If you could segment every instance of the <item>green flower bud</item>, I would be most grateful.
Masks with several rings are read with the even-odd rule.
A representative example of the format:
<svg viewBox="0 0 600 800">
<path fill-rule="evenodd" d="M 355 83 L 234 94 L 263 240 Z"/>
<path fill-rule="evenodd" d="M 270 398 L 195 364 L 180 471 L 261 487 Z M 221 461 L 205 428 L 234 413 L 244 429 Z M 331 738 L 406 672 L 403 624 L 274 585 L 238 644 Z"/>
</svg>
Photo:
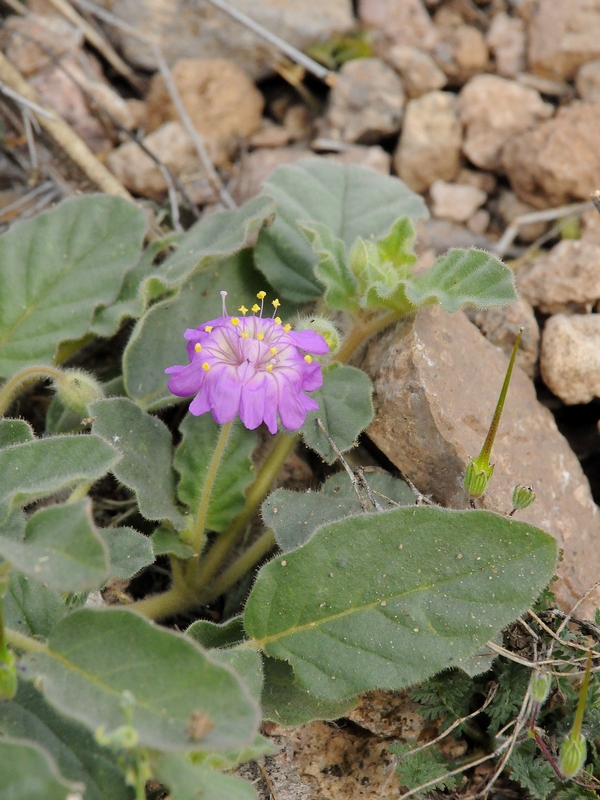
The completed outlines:
<svg viewBox="0 0 600 800">
<path fill-rule="evenodd" d="M 547 698 L 551 688 L 552 682 L 552 677 L 550 674 L 542 672 L 534 671 L 531 676 L 530 684 L 532 700 L 540 705 L 544 703 Z"/>
<path fill-rule="evenodd" d="M 333 323 L 327 319 L 322 317 L 310 317 L 301 319 L 294 327 L 297 331 L 306 330 L 311 330 L 321 335 L 325 340 L 329 347 L 329 355 L 334 354 L 339 349 L 341 341 L 339 332 Z"/>
<path fill-rule="evenodd" d="M 107 734 L 103 727 L 98 728 L 95 733 L 96 741 L 101 745 L 130 750 L 136 747 L 139 741 L 138 731 L 132 725 L 124 725 L 119 727 Z"/>
<path fill-rule="evenodd" d="M 17 669 L 15 659 L 12 652 L 6 649 L 0 661 L 0 700 L 9 700 L 13 698 L 17 690 Z"/>
<path fill-rule="evenodd" d="M 532 487 L 526 486 L 519 484 L 514 489 L 512 497 L 513 510 L 522 510 L 526 508 L 534 502 L 536 498 L 536 495 Z"/>
<path fill-rule="evenodd" d="M 104 397 L 104 393 L 99 383 L 90 375 L 81 370 L 69 370 L 63 372 L 60 378 L 56 378 L 54 382 L 57 393 L 62 403 L 69 409 L 83 417 L 87 416 L 89 403 Z"/>
<path fill-rule="evenodd" d="M 463 484 L 465 488 L 471 497 L 478 497 L 484 495 L 488 483 L 493 474 L 494 466 L 486 462 L 480 455 L 477 459 L 471 458 L 468 463 Z"/>
<path fill-rule="evenodd" d="M 571 731 L 567 736 L 560 750 L 559 759 L 559 768 L 561 772 L 566 779 L 570 779 L 576 776 L 585 764 L 587 752 L 586 738 L 582 734 Z"/>
</svg>

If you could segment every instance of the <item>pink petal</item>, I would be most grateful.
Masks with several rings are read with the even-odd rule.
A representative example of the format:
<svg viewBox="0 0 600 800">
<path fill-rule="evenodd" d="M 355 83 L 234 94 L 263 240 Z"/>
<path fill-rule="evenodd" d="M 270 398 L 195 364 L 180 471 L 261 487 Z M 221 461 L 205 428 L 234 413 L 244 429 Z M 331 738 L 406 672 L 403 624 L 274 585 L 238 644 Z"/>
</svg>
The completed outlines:
<svg viewBox="0 0 600 800">
<path fill-rule="evenodd" d="M 169 368 L 164 372 L 173 373 L 167 384 L 169 389 L 174 395 L 185 397 L 194 394 L 199 391 L 203 383 L 206 373 L 202 368 L 201 363 L 197 361 L 185 367 L 173 367 Z"/>
<path fill-rule="evenodd" d="M 298 430 L 303 424 L 306 417 L 306 410 L 300 399 L 300 394 L 287 390 L 287 387 L 283 387 L 280 382 L 280 394 L 278 410 L 282 425 L 289 430 Z"/>
<path fill-rule="evenodd" d="M 206 385 L 204 385 L 189 406 L 189 412 L 196 416 L 199 416 L 211 410 L 209 399 L 208 389 Z"/>
<path fill-rule="evenodd" d="M 252 430 L 259 426 L 263 421 L 265 414 L 265 401 L 266 391 L 264 374 L 258 374 L 242 388 L 240 407 L 240 417 L 243 423 L 248 429 Z"/>
<path fill-rule="evenodd" d="M 318 363 L 313 363 L 309 365 L 307 363 L 303 372 L 302 381 L 302 389 L 305 391 L 313 391 L 321 387 L 323 383 L 323 378 L 321 368 Z"/>
<path fill-rule="evenodd" d="M 323 354 L 329 352 L 329 346 L 322 335 L 310 330 L 302 331 L 291 331 L 286 335 L 293 341 L 294 345 L 308 352 L 318 354 Z"/>
<path fill-rule="evenodd" d="M 242 385 L 237 378 L 235 367 L 217 365 L 210 370 L 209 389 L 210 404 L 213 416 L 217 423 L 222 424 L 233 420 L 239 411 Z"/>
</svg>

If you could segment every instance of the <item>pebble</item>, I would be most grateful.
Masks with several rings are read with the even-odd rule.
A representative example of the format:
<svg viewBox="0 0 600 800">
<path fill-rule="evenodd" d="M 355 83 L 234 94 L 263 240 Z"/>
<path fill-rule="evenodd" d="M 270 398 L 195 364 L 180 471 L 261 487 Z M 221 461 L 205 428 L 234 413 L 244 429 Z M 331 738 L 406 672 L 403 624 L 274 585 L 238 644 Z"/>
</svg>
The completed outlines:
<svg viewBox="0 0 600 800">
<path fill-rule="evenodd" d="M 456 222 L 467 222 L 487 199 L 487 194 L 477 187 L 465 184 L 449 183 L 437 179 L 430 187 L 430 193 L 432 201 L 432 213 L 436 217 Z"/>
<path fill-rule="evenodd" d="M 564 402 L 569 405 L 588 403 L 595 398 L 600 397 L 600 314 L 572 315 L 557 314 L 549 319 L 545 326 L 542 339 L 540 368 L 543 380 L 550 390 Z"/>
<path fill-rule="evenodd" d="M 529 69 L 540 76 L 557 80 L 570 80 L 574 78 L 578 70 L 584 63 L 600 57 L 600 5 L 594 0 L 539 0 L 532 15 L 528 29 L 528 57 Z"/>
<path fill-rule="evenodd" d="M 526 60 L 526 30 L 524 20 L 517 16 L 510 16 L 504 12 L 498 12 L 492 19 L 486 38 L 488 46 L 495 60 L 496 74 L 505 78 L 516 78 L 518 74 L 525 70 Z"/>
<path fill-rule="evenodd" d="M 390 47 L 386 55 L 386 60 L 400 75 L 408 98 L 413 99 L 419 97 L 428 92 L 442 89 L 447 83 L 446 75 L 437 65 L 434 60 L 427 52 L 414 46 L 398 44 Z"/>
</svg>

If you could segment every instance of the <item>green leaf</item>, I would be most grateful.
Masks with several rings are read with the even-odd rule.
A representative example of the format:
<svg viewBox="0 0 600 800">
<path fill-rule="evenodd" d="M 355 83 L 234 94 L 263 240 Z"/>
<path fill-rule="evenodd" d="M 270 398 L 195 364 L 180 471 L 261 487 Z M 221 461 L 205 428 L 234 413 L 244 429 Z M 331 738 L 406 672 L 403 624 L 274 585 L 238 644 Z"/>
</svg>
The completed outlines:
<svg viewBox="0 0 600 800">
<path fill-rule="evenodd" d="M 106 548 L 96 531 L 92 520 L 91 501 L 87 498 L 76 503 L 50 506 L 37 511 L 27 520 L 22 542 L 4 534 L 0 526 L 0 554 L 15 567 L 27 575 L 54 589 L 64 592 L 80 592 L 99 588 L 105 581 L 108 575 L 108 556 Z"/>
<path fill-rule="evenodd" d="M 167 388 L 167 378 L 163 371 L 169 366 L 189 363 L 183 335 L 186 328 L 195 327 L 221 314 L 221 298 L 218 294 L 222 288 L 228 292 L 228 303 L 230 308 L 236 308 L 255 296 L 260 289 L 266 290 L 265 281 L 253 267 L 251 251 L 247 249 L 238 253 L 216 267 L 196 273 L 183 284 L 177 296 L 153 305 L 137 323 L 124 353 L 123 365 L 124 377 L 127 394 L 134 399 L 144 408 L 151 410 L 182 402 L 180 398 L 173 396 Z"/>
<path fill-rule="evenodd" d="M 110 564 L 110 576 L 125 579 L 131 578 L 144 568 L 154 563 L 155 557 L 150 538 L 129 527 L 102 528 L 97 531 L 108 548 Z"/>
<path fill-rule="evenodd" d="M 329 435 L 342 453 L 355 446 L 357 437 L 370 423 L 375 413 L 371 397 L 373 389 L 371 381 L 363 371 L 353 367 L 333 363 L 325 374 L 322 387 L 310 394 L 319 405 L 319 409 L 308 413 L 301 430 L 305 443 L 317 452 L 327 463 L 331 464 L 338 458 L 316 422 L 319 417 Z"/>
<path fill-rule="evenodd" d="M 192 557 L 193 553 L 193 549 L 181 540 L 175 531 L 166 526 L 160 526 L 151 536 L 152 544 L 155 556 L 166 555 L 172 555 L 182 559 L 188 559 Z"/>
<path fill-rule="evenodd" d="M 206 528 L 218 532 L 225 530 L 233 518 L 243 510 L 245 503 L 245 490 L 255 477 L 252 460 L 252 455 L 257 443 L 257 433 L 248 429 L 237 420 L 232 426 L 211 495 Z M 180 477 L 177 489 L 179 499 L 189 507 L 190 514 L 195 517 L 200 503 L 212 455 L 215 449 L 222 427 L 208 414 L 197 417 L 187 413 L 179 427 L 183 439 L 176 451 L 173 464 Z"/>
<path fill-rule="evenodd" d="M 536 755 L 536 748 L 533 742 L 525 742 L 512 752 L 508 762 L 510 770 L 510 778 L 518 783 L 528 792 L 529 796 L 538 800 L 545 800 L 551 792 L 557 788 L 556 776 L 550 764 L 544 759 Z"/>
<path fill-rule="evenodd" d="M 207 649 L 234 647 L 244 641 L 247 637 L 243 625 L 243 618 L 241 615 L 232 618 L 224 623 L 218 624 L 205 620 L 197 620 L 188 627 L 186 631 L 186 635 L 192 638 L 203 647 Z"/>
<path fill-rule="evenodd" d="M 29 424 L 25 420 L 6 418 L 0 418 L 0 449 L 14 445 L 25 443 L 34 439 L 34 435 L 33 430 Z"/>
<path fill-rule="evenodd" d="M 28 365 L 51 362 L 60 344 L 68 340 L 78 340 L 90 331 L 95 308 L 112 304 L 118 295 L 126 272 L 135 264 L 146 229 L 145 213 L 134 204 L 120 198 L 107 196 L 83 196 L 65 201 L 52 210 L 24 223 L 14 226 L 0 238 L 0 376 L 8 377 Z"/>
<path fill-rule="evenodd" d="M 244 681 L 249 690 L 252 697 L 258 702 L 260 699 L 263 683 L 263 678 L 262 659 L 260 654 L 253 650 L 243 647 L 235 647 L 224 649 L 215 649 L 210 655 L 218 662 L 230 666 Z"/>
<path fill-rule="evenodd" d="M 29 441 L 0 450 L 0 473 L 2 480 L 0 487 L 0 521 L 5 519 L 11 508 L 42 498 L 82 481 L 94 481 L 106 474 L 116 463 L 120 457 L 116 449 L 98 436 L 86 435 L 82 436 L 60 436 Z"/>
<path fill-rule="evenodd" d="M 95 417 L 92 427 L 92 432 L 110 442 L 123 458 L 111 469 L 116 478 L 135 493 L 141 514 L 149 520 L 169 519 L 176 527 L 182 527 L 185 523 L 174 502 L 174 473 L 172 467 L 172 440 L 170 431 L 160 420 L 147 414 L 128 398 L 108 398 L 90 404 L 90 413 Z"/>
<path fill-rule="evenodd" d="M 157 769 L 158 779 L 169 788 L 169 796 L 170 800 L 217 800 L 256 800 L 257 796 L 253 786 L 249 783 L 239 778 L 217 772 L 201 765 L 192 764 L 184 757 L 178 754 L 167 754 L 160 759 Z"/>
<path fill-rule="evenodd" d="M 244 623 L 247 633 L 266 654 L 289 661 L 301 686 L 326 699 L 339 700 L 373 688 L 398 689 L 420 682 L 444 668 L 456 667 L 494 634 L 525 610 L 553 576 L 556 560 L 556 543 L 551 536 L 529 525 L 485 511 L 454 511 L 431 507 L 409 507 L 376 514 L 353 517 L 322 527 L 303 547 L 262 567 L 245 608 Z"/>
<path fill-rule="evenodd" d="M 319 257 L 319 261 L 314 268 L 314 274 L 325 287 L 324 299 L 331 309 L 353 312 L 359 309 L 359 284 L 349 265 L 344 242 L 339 238 L 333 235 L 327 226 L 317 222 L 311 224 L 299 222 L 299 226 L 309 241 L 313 250 Z"/>
<path fill-rule="evenodd" d="M 497 258 L 486 252 L 472 248 L 468 250 L 453 249 L 438 259 L 430 270 L 417 276 L 406 283 L 406 296 L 411 303 L 419 307 L 439 302 L 446 311 L 454 312 L 465 306 L 473 306 L 480 308 L 509 304 L 517 299 L 513 271 Z"/>
<path fill-rule="evenodd" d="M 457 777 L 453 776 L 440 780 L 444 774 L 452 770 L 453 766 L 449 764 L 439 752 L 433 747 L 416 752 L 412 751 L 417 747 L 418 743 L 399 742 L 390 745 L 389 749 L 395 755 L 399 756 L 400 760 L 396 769 L 399 785 L 411 790 L 431 781 L 438 779 L 436 783 L 421 792 L 417 792 L 417 796 L 429 795 L 435 789 L 442 790 L 447 789 L 451 791 L 455 789 L 457 784 Z"/>
<path fill-rule="evenodd" d="M 362 507 L 346 473 L 336 474 L 327 479 L 318 492 L 305 493 L 283 489 L 278 489 L 267 497 L 260 508 L 265 525 L 274 531 L 277 543 L 283 552 L 289 552 L 303 545 L 312 535 L 316 529 L 327 523 L 363 513 Z M 412 505 L 415 501 L 414 495 L 404 482 L 390 475 L 376 472 L 366 474 L 365 478 L 373 494 L 384 510 L 400 505 Z M 368 504 L 368 498 L 362 493 L 371 511 L 376 510 Z"/>
<path fill-rule="evenodd" d="M 60 775 L 56 766 L 47 751 L 37 745 L 19 739 L 0 738 L 0 800 L 66 800 L 71 793 L 81 787 L 68 782 Z"/>
<path fill-rule="evenodd" d="M 85 785 L 84 800 L 131 800 L 132 790 L 126 785 L 122 771 L 118 768 L 115 755 L 109 750 L 98 745 L 93 735 L 80 724 L 57 713 L 31 684 L 21 682 L 16 696 L 10 701 L 3 703 L 0 718 L 0 732 L 5 736 L 24 739 L 43 748 L 51 757 L 65 778 Z M 29 800 L 28 794 L 24 800 Z"/>
<path fill-rule="evenodd" d="M 138 731 L 140 746 L 169 751 L 199 749 L 229 750 L 243 746 L 254 739 L 259 721 L 258 708 L 245 687 L 228 667 L 214 663 L 190 638 L 156 626 L 136 613 L 120 609 L 91 610 L 82 608 L 68 615 L 52 630 L 46 652 L 26 654 L 20 664 L 26 679 L 39 680 L 46 699 L 59 710 L 80 721 L 93 732 L 101 725 L 109 732 L 126 723 L 123 705 L 123 691 L 134 696 L 129 708 L 131 723 Z M 207 714 L 215 725 L 199 740 L 189 730 L 195 714 Z"/>
<path fill-rule="evenodd" d="M 357 165 L 346 166 L 320 159 L 306 159 L 277 169 L 263 184 L 262 194 L 273 197 L 277 203 L 275 222 L 260 233 L 255 251 L 256 264 L 281 296 L 298 303 L 308 302 L 323 293 L 323 287 L 314 273 L 316 258 L 297 223 L 303 223 L 312 227 L 315 222 L 323 225 L 349 249 L 358 236 L 377 239 L 387 234 L 396 219 L 407 216 L 413 219 L 426 218 L 428 213 L 422 198 L 410 190 L 400 180 Z"/>
<path fill-rule="evenodd" d="M 261 703 L 263 714 L 263 719 L 272 721 L 287 727 L 303 725 L 315 720 L 334 720 L 346 716 L 358 703 L 357 697 L 340 700 L 326 700 L 299 685 L 292 668 L 287 662 L 265 656 L 263 661 L 264 671 L 264 682 Z"/>
<path fill-rule="evenodd" d="M 275 212 L 275 205 L 270 198 L 258 196 L 245 203 L 238 209 L 225 211 L 213 214 L 201 220 L 191 227 L 181 239 L 175 251 L 148 280 L 144 290 L 149 297 L 154 297 L 168 289 L 179 285 L 198 271 L 216 267 L 227 258 L 254 245 L 260 230 L 268 222 Z M 212 314 L 205 319 L 212 319 L 216 315 Z"/>
<path fill-rule="evenodd" d="M 8 590 L 3 599 L 4 622 L 7 626 L 21 633 L 34 637 L 47 638 L 52 629 L 66 613 L 66 607 L 59 593 L 19 572 L 11 571 Z"/>
</svg>

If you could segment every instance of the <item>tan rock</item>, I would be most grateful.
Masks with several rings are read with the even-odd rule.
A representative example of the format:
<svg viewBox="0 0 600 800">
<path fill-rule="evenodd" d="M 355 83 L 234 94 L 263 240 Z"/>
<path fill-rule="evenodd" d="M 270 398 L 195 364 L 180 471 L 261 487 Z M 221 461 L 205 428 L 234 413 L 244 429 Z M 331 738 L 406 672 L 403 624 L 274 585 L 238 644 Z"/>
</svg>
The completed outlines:
<svg viewBox="0 0 600 800">
<path fill-rule="evenodd" d="M 473 78 L 461 91 L 459 97 L 459 111 L 461 120 L 465 127 L 465 139 L 463 145 L 463 151 L 470 161 L 480 168 L 496 170 L 499 168 L 502 148 L 511 137 L 536 126 L 540 121 L 548 119 L 553 113 L 553 106 L 543 102 L 538 92 L 501 77 L 490 75 L 480 75 Z"/>
<path fill-rule="evenodd" d="M 487 199 L 487 194 L 479 188 L 465 184 L 449 183 L 437 179 L 430 187 L 430 194 L 433 202 L 432 213 L 436 217 L 456 222 L 467 222 Z"/>
<path fill-rule="evenodd" d="M 294 147 L 263 148 L 242 156 L 240 171 L 234 182 L 232 193 L 236 200 L 241 203 L 254 196 L 259 192 L 263 182 L 277 167 L 293 163 L 298 160 L 313 155 L 312 151 L 302 145 Z"/>
<path fill-rule="evenodd" d="M 384 137 L 398 132 L 400 128 L 404 103 L 404 91 L 400 78 L 381 58 L 358 58 L 347 62 L 342 66 L 330 95 L 326 120 L 329 136 L 343 141 L 367 144 L 374 144 Z"/>
<path fill-rule="evenodd" d="M 585 101 L 594 101 L 600 99 L 600 59 L 585 63 L 578 71 L 576 79 L 576 86 L 577 92 L 580 98 Z"/>
<path fill-rule="evenodd" d="M 495 193 L 497 186 L 497 181 L 496 177 L 492 172 L 465 168 L 462 168 L 456 178 L 456 183 L 466 184 L 480 189 L 488 194 Z"/>
<path fill-rule="evenodd" d="M 448 26 L 438 27 L 438 40 L 433 49 L 433 55 L 438 65 L 447 76 L 449 84 L 453 86 L 462 86 L 474 76 L 487 70 L 489 57 L 488 48 L 484 36 L 476 27 L 461 24 L 457 26 Z"/>
<path fill-rule="evenodd" d="M 3 44 L 2 48 L 8 58 L 23 75 L 28 76 L 55 65 L 55 61 L 63 56 L 80 50 L 83 44 L 83 34 L 63 17 L 54 15 L 42 17 L 35 14 L 29 14 L 25 17 L 9 17 L 4 21 L 2 34 Z"/>
<path fill-rule="evenodd" d="M 600 128 L 600 101 L 585 103 L 575 101 L 569 106 L 560 109 L 556 117 L 542 124 L 536 129 L 514 137 L 505 146 L 502 157 L 503 166 L 516 193 L 521 199 L 539 208 L 561 205 L 575 200 L 588 199 L 591 193 L 600 186 L 600 154 L 597 132 Z"/>
<path fill-rule="evenodd" d="M 449 92 L 434 91 L 426 94 L 419 98 L 409 101 L 406 107 L 401 137 L 394 156 L 394 165 L 398 174 L 413 191 L 424 192 L 437 179 L 452 181 L 460 168 L 460 153 L 462 138 L 456 98 Z"/>
<path fill-rule="evenodd" d="M 510 16 L 503 12 L 495 14 L 487 33 L 486 40 L 495 60 L 496 72 L 499 76 L 507 78 L 516 78 L 517 75 L 525 70 L 526 58 L 526 36 L 525 23 L 521 18 Z"/>
<path fill-rule="evenodd" d="M 436 30 L 422 0 L 401 0 L 358 0 L 358 13 L 360 21 L 365 27 L 379 29 L 398 44 L 404 44 L 418 47 L 428 50 L 433 46 L 436 40 Z"/>
<path fill-rule="evenodd" d="M 386 55 L 386 60 L 400 75 L 407 94 L 410 99 L 422 96 L 428 92 L 442 89 L 447 83 L 446 75 L 437 65 L 434 60 L 427 52 L 414 46 L 398 44 L 390 47 Z"/>
<path fill-rule="evenodd" d="M 558 80 L 569 80 L 574 78 L 581 65 L 600 56 L 600 0 L 539 0 L 529 26 L 529 39 L 528 58 L 530 70 L 538 75 Z"/>
<path fill-rule="evenodd" d="M 285 113 L 283 117 L 283 125 L 289 137 L 290 141 L 296 142 L 297 141 L 308 140 L 314 135 L 315 125 L 315 120 L 314 113 L 303 104 L 294 104 Z"/>
<path fill-rule="evenodd" d="M 354 145 L 343 150 L 338 153 L 327 154 L 326 158 L 345 165 L 358 165 L 368 167 L 377 171 L 384 175 L 389 175 L 391 167 L 391 156 L 381 147 L 377 145 L 367 146 Z"/>
<path fill-rule="evenodd" d="M 91 96 L 92 102 L 97 103 L 100 109 L 107 111 L 114 120 L 120 125 L 128 130 L 132 130 L 138 126 L 140 120 L 139 115 L 135 115 L 135 107 L 120 96 L 112 87 L 105 83 L 100 81 L 86 81 L 85 86 L 86 92 Z M 91 99 L 87 98 L 89 104 Z"/>
<path fill-rule="evenodd" d="M 557 314 L 548 320 L 543 332 L 540 365 L 542 377 L 549 389 L 565 403 L 569 405 L 587 403 L 600 396 L 600 314 L 570 315 Z"/>
<path fill-rule="evenodd" d="M 520 200 L 515 193 L 509 190 L 501 190 L 497 200 L 497 210 L 506 226 L 512 224 L 517 218 L 536 211 L 533 206 Z M 543 235 L 549 224 L 545 222 L 534 222 L 519 226 L 518 238 L 524 242 L 529 243 L 536 241 L 539 237 Z"/>
<path fill-rule="evenodd" d="M 284 127 L 265 118 L 262 121 L 260 129 L 250 136 L 249 141 L 250 146 L 256 148 L 273 148 L 286 146 L 290 140 L 289 134 Z"/>
<path fill-rule="evenodd" d="M 507 368 L 507 357 L 484 338 L 462 313 L 449 315 L 438 307 L 430 307 L 384 334 L 370 345 L 363 365 L 375 381 L 376 416 L 367 434 L 401 472 L 412 480 L 419 490 L 445 505 L 463 508 L 467 505 L 462 482 L 469 457 L 480 452 Z M 496 468 L 482 506 L 505 514 L 510 507 L 513 488 L 518 483 L 532 484 L 538 497 L 535 503 L 519 514 L 519 518 L 550 532 L 564 551 L 564 560 L 558 566 L 559 581 L 553 585 L 562 606 L 569 609 L 597 579 L 600 572 L 600 551 L 597 546 L 600 529 L 600 516 L 592 499 L 589 484 L 574 453 L 560 433 L 550 412 L 538 402 L 533 384 L 521 370 L 515 368 L 492 456 Z M 600 598 L 597 592 L 584 609 L 588 614 Z"/>
<path fill-rule="evenodd" d="M 480 209 L 473 214 L 473 216 L 466 222 L 467 229 L 476 235 L 484 235 L 490 225 L 491 215 L 486 209 Z"/>
<path fill-rule="evenodd" d="M 172 68 L 172 78 L 194 126 L 204 138 L 214 162 L 218 166 L 226 163 L 244 138 L 249 136 L 260 128 L 264 99 L 248 75 L 233 62 L 222 59 L 181 59 Z M 153 78 L 147 100 L 147 130 L 154 131 L 165 122 L 179 120 L 179 116 L 161 75 L 157 74 Z"/>
<path fill-rule="evenodd" d="M 591 242 L 576 240 L 562 240 L 549 253 L 538 258 L 533 266 L 521 277 L 517 274 L 517 281 L 520 292 L 532 306 L 537 307 L 543 314 L 572 313 L 590 311 L 600 297 L 600 245 Z"/>
</svg>

